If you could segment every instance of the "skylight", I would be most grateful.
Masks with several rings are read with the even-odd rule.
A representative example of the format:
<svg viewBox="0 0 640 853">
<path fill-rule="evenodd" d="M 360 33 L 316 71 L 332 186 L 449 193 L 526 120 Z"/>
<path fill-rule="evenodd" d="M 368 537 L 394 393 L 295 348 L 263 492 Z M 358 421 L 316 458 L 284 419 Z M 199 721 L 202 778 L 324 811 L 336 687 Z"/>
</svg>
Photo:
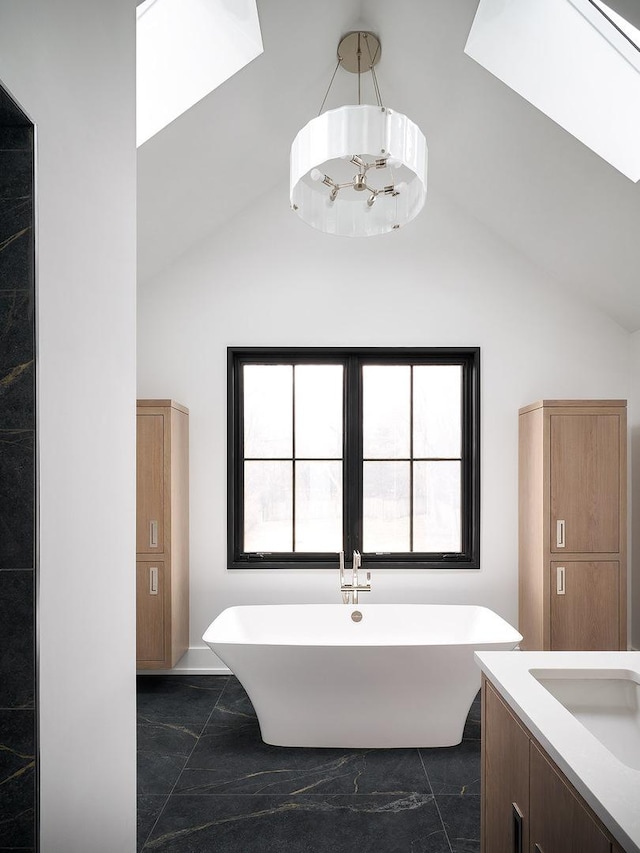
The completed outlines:
<svg viewBox="0 0 640 853">
<path fill-rule="evenodd" d="M 262 41 L 255 0 L 144 0 L 137 8 L 137 146 L 141 145 L 151 137 L 263 52 Z"/>
<path fill-rule="evenodd" d="M 640 40 L 640 32 L 600 0 L 481 0 L 465 49 L 467 54 L 634 182 L 640 180 L 640 51 L 636 45 Z"/>
</svg>

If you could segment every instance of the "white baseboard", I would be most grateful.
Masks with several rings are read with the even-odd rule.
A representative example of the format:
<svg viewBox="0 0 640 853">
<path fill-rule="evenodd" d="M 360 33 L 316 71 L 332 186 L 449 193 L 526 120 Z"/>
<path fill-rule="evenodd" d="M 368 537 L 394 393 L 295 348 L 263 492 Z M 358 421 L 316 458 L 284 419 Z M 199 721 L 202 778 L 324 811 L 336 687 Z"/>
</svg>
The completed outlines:
<svg viewBox="0 0 640 853">
<path fill-rule="evenodd" d="M 155 675 L 159 674 L 166 675 L 228 675 L 232 673 L 227 667 L 220 663 L 208 647 L 201 648 L 190 648 L 178 662 L 174 668 L 166 670 L 138 670 L 137 675 Z"/>
</svg>

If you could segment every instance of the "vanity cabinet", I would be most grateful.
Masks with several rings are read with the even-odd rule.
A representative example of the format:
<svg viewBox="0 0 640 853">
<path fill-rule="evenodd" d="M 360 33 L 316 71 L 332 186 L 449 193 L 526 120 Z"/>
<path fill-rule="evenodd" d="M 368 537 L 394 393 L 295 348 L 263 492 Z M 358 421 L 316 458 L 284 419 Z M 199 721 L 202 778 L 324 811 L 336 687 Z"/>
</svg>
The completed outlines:
<svg viewBox="0 0 640 853">
<path fill-rule="evenodd" d="M 626 605 L 627 443 L 626 400 L 544 400 L 522 408 L 519 413 L 519 627 L 523 650 L 627 650 Z"/>
<path fill-rule="evenodd" d="M 137 400 L 137 481 L 136 566 L 137 668 L 141 670 L 168 669 L 173 667 L 186 651 L 189 643 L 189 540 L 188 517 L 188 409 L 170 400 Z"/>
<path fill-rule="evenodd" d="M 540 745 L 507 705 L 484 675 L 482 689 L 481 853 L 605 853 L 624 853 L 598 819 L 554 764 Z"/>
</svg>

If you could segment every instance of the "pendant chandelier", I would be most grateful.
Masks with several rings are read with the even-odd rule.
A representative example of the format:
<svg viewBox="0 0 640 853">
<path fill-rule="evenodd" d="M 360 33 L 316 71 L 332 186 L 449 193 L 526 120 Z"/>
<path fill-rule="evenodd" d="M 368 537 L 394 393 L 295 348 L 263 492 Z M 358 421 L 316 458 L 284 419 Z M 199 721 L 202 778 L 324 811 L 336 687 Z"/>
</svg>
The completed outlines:
<svg viewBox="0 0 640 853">
<path fill-rule="evenodd" d="M 339 43 L 337 64 L 318 115 L 299 131 L 291 147 L 290 166 L 290 206 L 304 222 L 321 231 L 344 236 L 371 236 L 398 229 L 415 218 L 424 205 L 426 193 L 427 151 L 425 138 L 417 125 L 404 115 L 383 105 L 374 68 L 380 58 L 380 41 L 374 34 L 364 31 L 348 33 Z M 339 66 L 358 76 L 358 104 L 344 106 L 321 113 Z M 371 72 L 376 105 L 360 104 L 361 74 Z"/>
</svg>

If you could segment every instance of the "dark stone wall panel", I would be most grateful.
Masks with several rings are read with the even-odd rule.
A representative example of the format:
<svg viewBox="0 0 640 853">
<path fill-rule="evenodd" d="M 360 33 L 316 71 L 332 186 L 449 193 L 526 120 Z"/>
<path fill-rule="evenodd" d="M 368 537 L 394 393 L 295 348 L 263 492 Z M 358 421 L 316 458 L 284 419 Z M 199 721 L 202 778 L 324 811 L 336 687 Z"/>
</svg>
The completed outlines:
<svg viewBox="0 0 640 853">
<path fill-rule="evenodd" d="M 35 376 L 36 333 L 34 312 L 35 296 L 34 179 L 33 127 L 12 98 L 0 86 L 0 851 L 20 849 L 28 853 L 37 849 L 36 731 L 37 723 L 36 691 L 35 604 L 36 553 Z"/>
<path fill-rule="evenodd" d="M 35 493 L 34 434 L 33 430 L 1 430 L 0 435 L 0 569 L 32 569 L 34 565 L 34 521 Z"/>
<path fill-rule="evenodd" d="M 19 150 L 27 150 L 31 151 L 33 147 L 33 132 L 31 128 L 25 127 L 0 127 L 0 150 L 6 151 Z"/>
<path fill-rule="evenodd" d="M 19 570 L 15 571 L 0 571 L 0 709 L 33 709 L 35 705 L 34 603 L 34 572 L 30 570 Z"/>
<path fill-rule="evenodd" d="M 32 164 L 33 158 L 30 150 L 3 150 L 0 141 L 0 199 L 20 199 L 32 196 Z"/>
<path fill-rule="evenodd" d="M 0 291 L 0 430 L 15 429 L 34 429 L 35 404 L 34 393 L 34 336 L 33 295 L 28 291 Z"/>
<path fill-rule="evenodd" d="M 0 789 L 2 793 L 0 800 L 0 848 L 29 848 L 35 846 L 35 720 L 33 711 L 10 711 L 0 710 Z"/>
</svg>

